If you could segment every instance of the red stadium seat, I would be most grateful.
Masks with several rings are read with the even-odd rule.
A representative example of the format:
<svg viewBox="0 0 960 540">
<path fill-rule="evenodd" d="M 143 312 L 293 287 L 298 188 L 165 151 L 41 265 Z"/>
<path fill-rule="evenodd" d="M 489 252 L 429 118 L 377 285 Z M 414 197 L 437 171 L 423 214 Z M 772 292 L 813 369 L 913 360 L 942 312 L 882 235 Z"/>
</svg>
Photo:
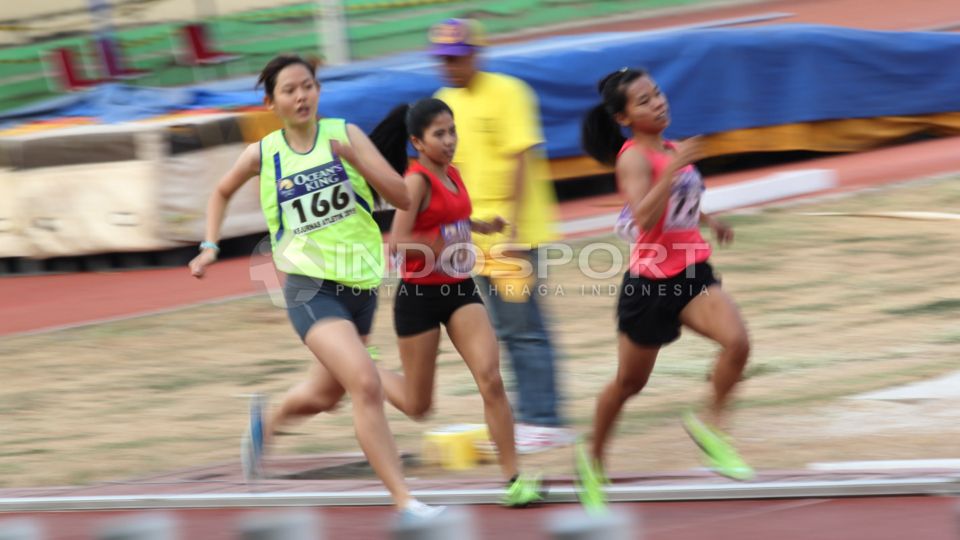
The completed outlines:
<svg viewBox="0 0 960 540">
<path fill-rule="evenodd" d="M 76 59 L 74 51 L 69 48 L 58 48 L 50 52 L 50 59 L 52 66 L 54 78 L 58 81 L 63 90 L 72 91 L 88 88 L 105 81 L 98 79 L 87 79 L 82 75 L 81 68 Z"/>
<path fill-rule="evenodd" d="M 105 77 L 109 79 L 117 79 L 126 80 L 133 79 L 147 75 L 148 71 L 126 67 L 124 64 L 121 53 L 116 41 L 109 37 L 100 37 L 94 43 L 101 61 L 102 72 Z"/>
<path fill-rule="evenodd" d="M 190 24 L 182 27 L 182 35 L 186 45 L 186 53 L 183 57 L 184 63 L 195 66 L 200 65 L 220 64 L 240 58 L 238 56 L 213 49 L 208 39 L 206 27 L 204 24 Z"/>
</svg>

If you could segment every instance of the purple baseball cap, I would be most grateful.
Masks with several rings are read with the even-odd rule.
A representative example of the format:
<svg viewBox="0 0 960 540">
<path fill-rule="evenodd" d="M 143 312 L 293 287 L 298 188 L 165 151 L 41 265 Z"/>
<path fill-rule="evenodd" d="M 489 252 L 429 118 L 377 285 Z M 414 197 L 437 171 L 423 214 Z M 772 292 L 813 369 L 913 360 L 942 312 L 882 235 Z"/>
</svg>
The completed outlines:
<svg viewBox="0 0 960 540">
<path fill-rule="evenodd" d="M 466 56 L 473 53 L 478 49 L 486 45 L 483 34 L 483 29 L 477 21 L 469 19 L 460 19 L 452 18 L 432 26 L 429 31 L 430 53 L 436 56 Z"/>
</svg>

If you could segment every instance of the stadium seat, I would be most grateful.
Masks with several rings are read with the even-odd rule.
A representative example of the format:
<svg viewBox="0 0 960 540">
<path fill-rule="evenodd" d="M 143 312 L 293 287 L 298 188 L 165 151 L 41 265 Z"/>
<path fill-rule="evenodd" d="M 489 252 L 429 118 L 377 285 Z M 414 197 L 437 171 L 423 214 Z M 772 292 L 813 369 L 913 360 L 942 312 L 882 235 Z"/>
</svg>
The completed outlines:
<svg viewBox="0 0 960 540">
<path fill-rule="evenodd" d="M 238 56 L 213 49 L 209 41 L 207 34 L 207 27 L 203 24 L 188 24 L 183 27 L 181 31 L 186 45 L 186 53 L 182 59 L 184 63 L 195 66 L 204 65 L 219 64 L 231 61 L 240 57 Z"/>
<path fill-rule="evenodd" d="M 121 52 L 116 41 L 110 37 L 104 36 L 95 40 L 95 47 L 101 60 L 101 67 L 103 76 L 108 79 L 115 80 L 129 80 L 144 76 L 149 73 L 148 71 L 126 67 L 124 63 Z"/>
<path fill-rule="evenodd" d="M 63 90 L 70 91 L 85 89 L 104 81 L 100 79 L 87 79 L 82 75 L 80 66 L 76 59 L 74 51 L 69 48 L 58 48 L 50 52 L 50 58 L 55 78 Z"/>
</svg>

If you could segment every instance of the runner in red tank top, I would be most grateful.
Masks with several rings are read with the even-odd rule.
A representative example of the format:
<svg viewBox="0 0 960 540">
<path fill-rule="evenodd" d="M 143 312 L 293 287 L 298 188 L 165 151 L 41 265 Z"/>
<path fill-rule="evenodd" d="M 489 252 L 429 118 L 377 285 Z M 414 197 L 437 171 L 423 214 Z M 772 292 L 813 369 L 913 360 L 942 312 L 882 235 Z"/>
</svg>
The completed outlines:
<svg viewBox="0 0 960 540">
<path fill-rule="evenodd" d="M 399 258 L 402 278 L 405 283 L 424 285 L 456 284 L 467 280 L 477 260 L 471 243 L 471 202 L 457 169 L 451 165 L 447 165 L 443 180 L 419 161 L 414 161 L 408 169 L 405 176 L 419 176 L 419 183 L 426 182 L 424 200 L 415 216 L 409 233 L 414 237 L 430 239 L 431 250 L 422 252 L 415 252 Z M 395 221 L 394 236 L 405 233 L 395 229 L 405 224 L 403 218 Z M 499 223 L 492 228 L 498 228 L 503 225 Z"/>
<path fill-rule="evenodd" d="M 519 475 L 514 436 L 514 421 L 499 370 L 499 345 L 479 292 L 471 274 L 476 261 L 471 232 L 492 233 L 501 231 L 506 224 L 500 217 L 489 223 L 470 220 L 471 202 L 457 169 L 451 165 L 457 141 L 452 111 L 444 102 L 430 97 L 409 106 L 398 107 L 372 132 L 371 138 L 398 171 L 407 167 L 407 134 L 418 154 L 418 159 L 406 169 L 405 181 L 411 201 L 409 210 L 397 210 L 392 224 L 390 245 L 399 262 L 401 278 L 394 304 L 394 320 L 404 375 L 381 369 L 381 376 L 386 397 L 393 405 L 412 418 L 422 419 L 431 408 L 441 325 L 445 326 L 450 340 L 462 356 L 477 383 L 484 405 L 485 419 L 492 439 L 497 448 L 503 474 L 509 479 L 504 504 L 508 506 L 525 506 L 542 499 L 539 478 Z"/>
<path fill-rule="evenodd" d="M 700 145 L 696 139 L 674 144 L 663 139 L 663 132 L 670 123 L 667 100 L 650 76 L 643 71 L 624 68 L 605 77 L 598 86 L 603 100 L 584 119 L 582 137 L 585 150 L 597 160 L 615 166 L 617 185 L 628 201 L 617 227 L 617 233 L 633 235 L 630 270 L 625 274 L 618 302 L 619 366 L 616 378 L 605 387 L 598 398 L 590 457 L 582 447 L 578 449 L 578 469 L 586 498 L 602 505 L 602 490 L 598 490 L 606 444 L 614 423 L 626 401 L 644 387 L 652 371 L 661 347 L 677 339 L 682 325 L 722 345 L 712 374 L 713 398 L 706 411 L 706 423 L 691 413 L 684 414 L 684 427 L 704 452 L 709 465 L 719 473 L 740 480 L 752 478 L 753 472 L 717 428 L 731 392 L 743 373 L 750 347 L 746 327 L 733 300 L 722 289 L 707 261 L 712 250 L 698 230 L 701 223 L 711 227 L 721 245 L 732 241 L 732 230 L 699 210 L 704 181 L 692 163 L 698 158 Z M 623 136 L 624 127 L 633 134 L 628 141 Z"/>
</svg>

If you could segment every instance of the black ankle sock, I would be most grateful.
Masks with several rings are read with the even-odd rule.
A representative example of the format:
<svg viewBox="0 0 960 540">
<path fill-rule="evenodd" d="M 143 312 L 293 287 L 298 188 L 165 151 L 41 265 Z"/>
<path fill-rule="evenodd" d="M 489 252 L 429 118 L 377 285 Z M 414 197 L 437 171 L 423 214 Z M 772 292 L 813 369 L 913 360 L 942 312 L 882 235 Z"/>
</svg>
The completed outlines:
<svg viewBox="0 0 960 540">
<path fill-rule="evenodd" d="M 507 487 L 510 487 L 513 483 L 517 481 L 519 477 L 519 474 L 515 474 L 507 483 Z"/>
</svg>

